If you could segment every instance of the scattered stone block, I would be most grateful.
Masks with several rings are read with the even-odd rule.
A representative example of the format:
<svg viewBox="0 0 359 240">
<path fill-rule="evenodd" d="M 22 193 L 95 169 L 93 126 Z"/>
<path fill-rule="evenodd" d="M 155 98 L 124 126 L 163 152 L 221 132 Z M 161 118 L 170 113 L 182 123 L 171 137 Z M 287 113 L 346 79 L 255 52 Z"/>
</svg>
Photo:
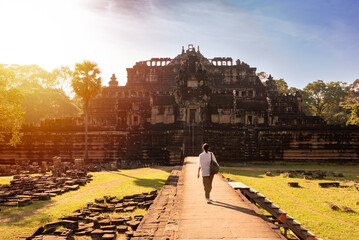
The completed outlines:
<svg viewBox="0 0 359 240">
<path fill-rule="evenodd" d="M 63 227 L 74 230 L 78 229 L 78 222 L 76 221 L 66 220 L 62 220 L 64 221 L 61 221 Z"/>
<path fill-rule="evenodd" d="M 50 195 L 47 193 L 35 193 L 37 194 L 33 194 L 38 197 L 38 200 L 45 201 L 45 200 L 49 200 L 50 199 Z"/>
<path fill-rule="evenodd" d="M 337 211 L 341 210 L 340 209 L 337 205 L 333 204 L 329 204 L 329 206 L 332 210 Z"/>
<path fill-rule="evenodd" d="M 103 198 L 96 198 L 95 201 L 96 203 L 100 203 L 98 204 L 104 203 L 105 199 Z"/>
<path fill-rule="evenodd" d="M 37 236 L 42 234 L 43 233 L 45 229 L 41 226 L 42 227 L 39 227 L 32 232 L 30 236 L 31 237 Z"/>
<path fill-rule="evenodd" d="M 76 232 L 75 235 L 78 236 L 85 236 L 87 232 L 85 231 L 79 231 L 81 232 Z"/>
<path fill-rule="evenodd" d="M 114 198 L 109 201 L 107 202 L 113 204 L 117 204 L 121 202 L 121 200 L 117 198 Z"/>
<path fill-rule="evenodd" d="M 119 213 L 120 212 L 124 212 L 124 208 L 122 207 L 118 207 L 120 208 L 116 208 L 115 211 Z"/>
<path fill-rule="evenodd" d="M 74 191 L 79 189 L 79 185 L 71 185 L 70 187 L 69 185 L 69 190 Z"/>
<path fill-rule="evenodd" d="M 103 209 L 101 208 L 96 207 L 92 207 L 88 209 L 92 212 L 98 213 L 101 212 L 103 212 Z"/>
<path fill-rule="evenodd" d="M 133 220 L 132 219 L 132 217 L 131 216 L 127 216 L 125 217 L 124 218 L 125 222 Z"/>
<path fill-rule="evenodd" d="M 104 234 L 102 237 L 103 240 L 114 240 L 116 235 L 114 234 Z"/>
<path fill-rule="evenodd" d="M 117 232 L 119 233 L 123 233 L 127 232 L 128 228 L 128 226 L 124 225 L 119 225 L 121 226 L 117 226 Z"/>
<path fill-rule="evenodd" d="M 130 207 L 126 207 L 124 210 L 125 212 L 129 212 L 134 211 L 135 207 L 133 206 L 128 206 Z"/>
<path fill-rule="evenodd" d="M 116 226 L 114 225 L 103 225 L 105 226 L 101 226 L 100 229 L 105 231 L 108 230 L 116 230 Z"/>
<path fill-rule="evenodd" d="M 107 210 L 108 212 L 112 212 L 115 211 L 115 205 L 110 204 L 108 205 L 107 206 Z"/>
<path fill-rule="evenodd" d="M 154 195 L 156 195 L 157 197 L 158 191 L 156 190 L 151 191 L 149 194 Z"/>
<path fill-rule="evenodd" d="M 135 220 L 131 220 L 133 221 L 129 221 L 125 223 L 129 226 L 135 231 L 140 223 L 140 221 Z"/>
<path fill-rule="evenodd" d="M 80 219 L 83 219 L 83 217 L 81 213 L 73 213 L 66 215 L 60 218 L 63 220 L 67 220 L 76 221 Z"/>
<path fill-rule="evenodd" d="M 144 201 L 153 200 L 156 198 L 156 195 L 152 194 L 148 194 L 150 195 L 146 195 L 144 199 L 146 200 Z"/>
<path fill-rule="evenodd" d="M 55 229 L 61 226 L 62 226 L 62 222 L 60 221 L 56 221 L 58 222 L 51 222 L 45 225 L 44 228 L 46 231 L 51 229 Z"/>
<path fill-rule="evenodd" d="M 140 221 L 142 220 L 144 216 L 142 215 L 136 215 L 135 214 L 134 219 Z"/>
<path fill-rule="evenodd" d="M 125 222 L 126 221 L 122 218 L 116 218 L 111 220 L 111 224 L 116 225 L 116 226 L 123 225 Z"/>
<path fill-rule="evenodd" d="M 298 182 L 288 182 L 288 184 L 287 182 L 288 186 L 293 187 L 299 187 L 299 186 Z"/>
<path fill-rule="evenodd" d="M 133 237 L 134 233 L 133 231 L 126 231 L 125 234 L 127 238 L 129 238 Z"/>
<path fill-rule="evenodd" d="M 18 206 L 18 202 L 14 202 L 16 201 L 12 202 L 6 202 L 5 201 L 4 206 L 9 207 L 17 207 Z"/>
<path fill-rule="evenodd" d="M 343 208 L 343 212 L 350 213 L 355 213 L 354 209 L 353 211 L 352 208 L 344 206 Z"/>
<path fill-rule="evenodd" d="M 112 224 L 111 223 L 110 219 L 104 219 L 100 221 L 99 222 L 100 226 L 104 226 Z"/>
<path fill-rule="evenodd" d="M 99 229 L 94 229 L 96 230 L 92 231 L 90 235 L 93 240 L 101 240 L 101 239 L 104 234 L 103 230 Z"/>
<path fill-rule="evenodd" d="M 37 240 L 69 240 L 69 238 L 64 236 L 59 236 L 49 235 L 40 236 L 43 238 L 39 239 Z M 35 240 L 37 239 L 32 239 Z"/>
<path fill-rule="evenodd" d="M 321 182 L 323 183 L 318 183 L 320 187 L 324 188 L 329 187 L 339 187 L 340 183 L 338 182 Z"/>
</svg>

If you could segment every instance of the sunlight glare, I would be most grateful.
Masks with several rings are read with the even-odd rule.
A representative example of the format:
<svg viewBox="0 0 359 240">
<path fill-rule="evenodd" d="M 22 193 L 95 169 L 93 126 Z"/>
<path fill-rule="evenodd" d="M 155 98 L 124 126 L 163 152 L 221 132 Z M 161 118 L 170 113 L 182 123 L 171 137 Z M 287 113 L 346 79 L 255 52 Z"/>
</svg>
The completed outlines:
<svg viewBox="0 0 359 240">
<path fill-rule="evenodd" d="M 2 29 L 3 35 L 0 40 L 0 46 L 2 58 L 7 60 L 6 63 L 13 64 L 39 64 L 47 70 L 51 70 L 72 59 L 73 53 L 79 50 L 75 39 L 79 40 L 76 36 L 81 36 L 82 32 L 87 30 L 83 25 L 83 20 L 81 10 L 76 3 L 76 1 L 58 1 L 36 0 L 32 1 L 24 0 L 0 0 L 0 25 Z M 68 41 L 72 39 L 75 41 Z"/>
</svg>

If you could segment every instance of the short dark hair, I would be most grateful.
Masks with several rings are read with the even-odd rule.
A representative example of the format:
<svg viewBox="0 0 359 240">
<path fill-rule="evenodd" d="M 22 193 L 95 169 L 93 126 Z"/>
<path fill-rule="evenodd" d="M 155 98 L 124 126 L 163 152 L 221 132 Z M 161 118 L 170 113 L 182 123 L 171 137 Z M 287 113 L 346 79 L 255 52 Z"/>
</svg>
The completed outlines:
<svg viewBox="0 0 359 240">
<path fill-rule="evenodd" d="M 203 150 L 206 152 L 208 152 L 209 146 L 207 143 L 204 143 L 203 146 Z"/>
</svg>

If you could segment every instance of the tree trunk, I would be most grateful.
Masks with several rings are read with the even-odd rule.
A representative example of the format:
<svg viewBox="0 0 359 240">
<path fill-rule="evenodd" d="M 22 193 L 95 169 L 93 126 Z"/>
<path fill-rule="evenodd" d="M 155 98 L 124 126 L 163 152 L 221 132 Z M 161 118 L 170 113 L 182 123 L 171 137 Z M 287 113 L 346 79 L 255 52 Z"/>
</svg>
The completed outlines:
<svg viewBox="0 0 359 240">
<path fill-rule="evenodd" d="M 84 120 L 85 126 L 85 160 L 85 164 L 88 164 L 88 106 L 89 105 L 85 104 L 84 109 L 84 114 L 85 120 L 84 118 L 85 122 Z"/>
</svg>

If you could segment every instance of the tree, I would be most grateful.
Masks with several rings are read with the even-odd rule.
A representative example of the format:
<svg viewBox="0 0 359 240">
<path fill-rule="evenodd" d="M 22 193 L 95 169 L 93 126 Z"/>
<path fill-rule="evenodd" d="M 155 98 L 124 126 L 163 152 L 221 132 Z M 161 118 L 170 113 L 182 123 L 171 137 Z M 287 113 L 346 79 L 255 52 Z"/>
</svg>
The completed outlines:
<svg viewBox="0 0 359 240">
<path fill-rule="evenodd" d="M 279 93 L 288 94 L 289 92 L 288 86 L 284 79 L 280 78 L 282 79 L 275 80 L 277 87 Z"/>
<path fill-rule="evenodd" d="M 21 104 L 22 108 L 25 113 L 24 118 L 25 123 L 38 124 L 44 119 L 48 119 L 70 117 L 78 117 L 80 110 L 66 94 L 63 90 L 54 88 L 44 88 L 40 86 L 33 86 L 32 88 L 26 89 L 26 93 Z"/>
<path fill-rule="evenodd" d="M 350 86 L 349 95 L 346 102 L 345 102 L 344 106 L 349 112 L 350 110 L 350 115 L 348 120 L 346 124 L 349 125 L 359 125 L 359 79 L 356 79 Z"/>
<path fill-rule="evenodd" d="M 73 73 L 69 67 L 67 66 L 62 66 L 59 68 L 57 68 L 52 71 L 52 73 L 54 76 L 56 80 L 56 87 L 60 89 L 67 93 L 70 97 L 73 97 L 74 93 L 72 91 L 71 85 L 71 81 Z"/>
<path fill-rule="evenodd" d="M 101 77 L 98 75 L 101 73 L 99 68 L 98 68 L 96 63 L 93 63 L 89 61 L 85 61 L 82 63 L 77 63 L 75 66 L 75 70 L 73 73 L 73 77 L 71 85 L 75 94 L 79 96 L 82 100 L 83 104 L 84 117 L 85 129 L 85 162 L 88 162 L 88 111 L 90 100 L 100 93 L 101 89 Z"/>
<path fill-rule="evenodd" d="M 23 113 L 21 110 L 20 99 L 21 101 L 22 96 L 18 88 L 16 88 L 14 78 L 15 80 L 15 75 L 13 71 L 4 65 L 0 65 L 0 121 L 1 131 L 5 131 L 5 133 L 10 133 L 11 135 L 9 142 L 10 145 L 15 146 L 21 142 L 21 138 L 22 134 L 20 132 L 23 119 Z M 0 132 L 0 142 L 5 142 L 4 134 Z"/>
<path fill-rule="evenodd" d="M 79 115 L 79 107 L 75 105 L 71 99 L 65 93 L 63 89 L 71 87 L 71 80 L 69 76 L 72 76 L 72 72 L 68 67 L 64 66 L 56 69 L 51 72 L 46 71 L 37 65 L 6 65 L 6 70 L 12 73 L 12 87 L 17 89 L 23 96 L 20 102 L 22 111 L 24 112 L 24 123 L 31 124 L 40 124 L 41 120 L 45 118 L 54 118 L 75 117 Z"/>
<path fill-rule="evenodd" d="M 359 125 L 359 102 L 358 102 L 354 104 L 353 104 L 351 108 L 351 113 L 349 118 L 347 122 L 347 125 Z"/>
<path fill-rule="evenodd" d="M 340 82 L 341 81 L 336 82 L 324 83 L 321 79 L 308 84 L 303 90 L 302 94 L 303 98 L 303 103 L 308 107 L 304 107 L 303 110 L 306 114 L 311 115 L 320 116 L 324 118 L 329 124 L 339 124 L 344 125 L 347 120 L 349 116 L 347 111 L 343 108 L 342 104 L 346 99 L 349 93 L 349 88 L 346 83 Z"/>
</svg>

